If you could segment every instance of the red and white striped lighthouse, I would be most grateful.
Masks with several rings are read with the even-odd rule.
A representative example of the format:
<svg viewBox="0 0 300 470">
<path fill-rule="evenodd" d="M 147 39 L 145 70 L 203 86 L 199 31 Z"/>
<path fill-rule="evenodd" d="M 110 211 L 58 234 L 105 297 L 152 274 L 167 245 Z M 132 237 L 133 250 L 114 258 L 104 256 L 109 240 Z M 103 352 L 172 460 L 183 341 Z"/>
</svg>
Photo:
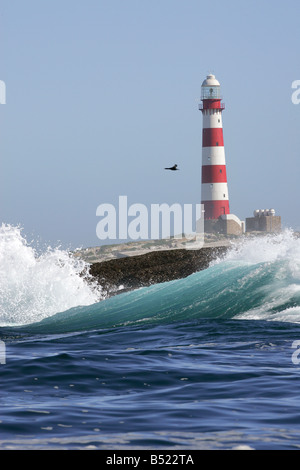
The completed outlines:
<svg viewBox="0 0 300 470">
<path fill-rule="evenodd" d="M 215 219 L 230 214 L 225 155 L 222 122 L 222 112 L 225 108 L 220 95 L 220 84 L 213 74 L 209 74 L 202 84 L 201 91 L 201 98 L 202 102 L 199 106 L 203 116 L 202 158 L 202 174 L 201 199 L 204 206 L 204 220 Z"/>
</svg>

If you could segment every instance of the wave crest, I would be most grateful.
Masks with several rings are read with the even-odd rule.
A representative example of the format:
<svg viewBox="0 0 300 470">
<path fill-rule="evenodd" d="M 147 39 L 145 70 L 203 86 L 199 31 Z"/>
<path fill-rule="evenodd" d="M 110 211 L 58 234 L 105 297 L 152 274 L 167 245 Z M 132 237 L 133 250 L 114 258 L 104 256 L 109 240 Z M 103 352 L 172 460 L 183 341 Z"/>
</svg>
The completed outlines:
<svg viewBox="0 0 300 470">
<path fill-rule="evenodd" d="M 246 237 L 234 243 L 225 256 L 215 262 L 207 269 L 193 274 L 187 278 L 156 285 L 104 299 L 98 286 L 93 284 L 88 275 L 88 265 L 83 261 L 72 257 L 68 252 L 57 249 L 48 249 L 40 257 L 26 242 L 18 228 L 4 225 L 0 228 L 0 326 L 30 326 L 30 331 L 57 332 L 68 332 L 137 324 L 162 323 L 190 321 L 202 319 L 216 319 L 265 320 L 300 323 L 300 240 L 291 230 L 275 235 L 268 235 L 257 237 Z"/>
<path fill-rule="evenodd" d="M 91 305 L 99 300 L 101 293 L 98 286 L 92 283 L 89 277 L 86 263 L 81 260 L 73 258 L 69 252 L 56 248 L 49 248 L 39 256 L 34 248 L 29 245 L 21 233 L 21 228 L 5 224 L 0 227 L 0 325 L 5 326 L 30 324 L 74 307 Z"/>
</svg>

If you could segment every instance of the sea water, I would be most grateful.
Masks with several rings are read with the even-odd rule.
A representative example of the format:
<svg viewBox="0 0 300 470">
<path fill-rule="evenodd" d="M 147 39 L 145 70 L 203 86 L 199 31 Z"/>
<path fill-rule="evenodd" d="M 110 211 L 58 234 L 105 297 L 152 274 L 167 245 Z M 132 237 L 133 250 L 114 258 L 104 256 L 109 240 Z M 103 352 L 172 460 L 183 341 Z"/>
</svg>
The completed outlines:
<svg viewBox="0 0 300 470">
<path fill-rule="evenodd" d="M 88 275 L 88 266 L 64 250 L 49 248 L 38 254 L 19 228 L 3 224 L 0 231 L 0 357 L 0 449 L 7 449 L 228 449 L 239 448 L 262 449 L 298 449 L 300 445 L 300 357 L 297 352 L 300 344 L 300 241 L 291 230 L 280 234 L 243 239 L 235 243 L 224 257 L 213 262 L 211 266 L 184 279 L 156 285 L 108 298 L 103 297 L 101 290 Z"/>
</svg>

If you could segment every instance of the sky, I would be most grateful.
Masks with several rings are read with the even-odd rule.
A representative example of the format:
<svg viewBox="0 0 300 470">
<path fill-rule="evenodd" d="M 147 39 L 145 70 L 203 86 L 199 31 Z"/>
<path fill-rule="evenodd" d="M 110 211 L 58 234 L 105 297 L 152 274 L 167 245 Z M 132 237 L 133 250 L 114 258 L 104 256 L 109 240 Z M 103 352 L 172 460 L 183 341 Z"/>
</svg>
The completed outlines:
<svg viewBox="0 0 300 470">
<path fill-rule="evenodd" d="M 202 116 L 198 109 L 202 83 L 208 73 L 214 73 L 221 85 L 221 91 L 226 108 L 222 116 L 231 212 L 242 220 L 252 216 L 254 209 L 274 208 L 285 226 L 300 230 L 299 196 L 300 152 L 300 106 L 292 102 L 292 82 L 300 79 L 300 0 L 267 1 L 137 0 L 0 0 L 0 79 L 6 83 L 6 104 L 0 104 L 0 223 L 20 225 L 27 236 L 54 245 L 59 244 L 73 248 L 99 245 L 103 243 L 96 235 L 97 207 L 107 202 L 118 208 L 119 196 L 127 195 L 128 204 L 197 204 L 201 202 Z M 166 172 L 163 168 L 178 163 L 180 172 Z"/>
</svg>

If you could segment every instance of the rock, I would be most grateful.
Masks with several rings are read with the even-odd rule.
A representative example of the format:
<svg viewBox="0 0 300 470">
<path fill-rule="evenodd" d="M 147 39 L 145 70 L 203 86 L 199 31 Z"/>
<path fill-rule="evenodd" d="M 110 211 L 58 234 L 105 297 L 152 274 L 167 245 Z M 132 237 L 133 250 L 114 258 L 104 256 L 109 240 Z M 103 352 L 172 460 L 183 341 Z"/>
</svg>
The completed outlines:
<svg viewBox="0 0 300 470">
<path fill-rule="evenodd" d="M 142 287 L 186 277 L 196 272 L 207 268 L 212 261 L 226 252 L 228 247 L 209 247 L 198 250 L 190 250 L 180 249 L 151 252 L 146 254 L 116 259 L 95 263 L 90 266 L 90 273 L 97 281 L 108 295 L 114 295 L 118 293 L 135 289 Z"/>
</svg>

